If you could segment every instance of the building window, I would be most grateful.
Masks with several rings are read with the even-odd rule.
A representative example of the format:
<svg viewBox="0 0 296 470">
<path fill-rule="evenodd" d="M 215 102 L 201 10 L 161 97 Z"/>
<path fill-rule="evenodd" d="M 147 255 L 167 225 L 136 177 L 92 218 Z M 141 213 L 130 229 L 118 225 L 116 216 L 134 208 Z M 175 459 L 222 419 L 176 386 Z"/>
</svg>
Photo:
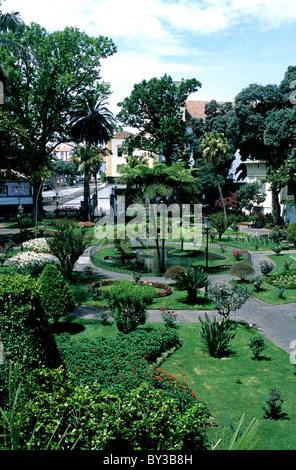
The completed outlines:
<svg viewBox="0 0 296 470">
<path fill-rule="evenodd" d="M 0 189 L 0 197 L 7 197 L 8 191 L 8 190 L 7 186 L 1 186 Z"/>
</svg>

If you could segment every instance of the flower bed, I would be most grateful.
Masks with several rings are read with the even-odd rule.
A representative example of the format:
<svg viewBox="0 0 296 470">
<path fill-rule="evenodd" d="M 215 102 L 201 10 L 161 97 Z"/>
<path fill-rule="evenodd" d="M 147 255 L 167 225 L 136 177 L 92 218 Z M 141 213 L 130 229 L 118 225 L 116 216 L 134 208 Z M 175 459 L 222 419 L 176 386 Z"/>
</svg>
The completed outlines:
<svg viewBox="0 0 296 470">
<path fill-rule="evenodd" d="M 50 252 L 50 248 L 46 238 L 45 237 L 41 237 L 35 239 L 29 240 L 23 243 L 22 248 L 23 246 L 23 251 L 33 251 L 37 253 L 48 253 Z"/>
<path fill-rule="evenodd" d="M 280 285 L 286 289 L 295 289 L 296 287 L 296 274 L 294 271 L 293 273 L 281 274 L 277 274 L 271 275 L 266 278 L 266 282 L 267 282 L 272 285 L 278 286 Z"/>
<path fill-rule="evenodd" d="M 157 298 L 164 297 L 168 296 L 172 294 L 172 289 L 168 285 L 161 283 L 155 282 L 139 281 L 139 284 L 144 285 L 148 284 L 148 285 L 153 287 L 157 289 L 155 296 Z M 92 283 L 91 284 L 87 286 L 87 291 L 90 292 L 94 289 L 98 289 L 97 294 L 99 295 L 101 292 L 101 288 L 106 287 L 113 284 L 114 282 L 118 282 L 119 281 L 111 280 L 105 280 L 103 281 L 99 281 Z"/>
<path fill-rule="evenodd" d="M 47 264 L 53 264 L 60 268 L 60 263 L 57 257 L 53 255 L 45 253 L 37 253 L 33 251 L 29 251 L 25 252 L 21 252 L 14 256 L 10 258 L 11 265 L 21 272 L 28 272 L 34 275 L 39 274 Z"/>
</svg>

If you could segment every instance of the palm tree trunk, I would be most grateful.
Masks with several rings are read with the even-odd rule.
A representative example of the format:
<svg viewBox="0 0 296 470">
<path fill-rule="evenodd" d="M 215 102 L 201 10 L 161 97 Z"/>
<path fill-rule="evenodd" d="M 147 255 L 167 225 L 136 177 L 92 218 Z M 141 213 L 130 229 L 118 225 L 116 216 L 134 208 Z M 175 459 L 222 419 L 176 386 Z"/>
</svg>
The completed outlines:
<svg viewBox="0 0 296 470">
<path fill-rule="evenodd" d="M 157 227 L 154 215 L 154 210 L 152 206 L 152 210 L 150 211 L 150 215 L 151 221 L 153 225 L 153 229 L 155 234 L 156 234 L 156 239 L 155 237 L 156 242 L 156 246 L 158 259 L 158 264 L 160 268 L 161 264 L 161 259 L 159 243 L 157 229 Z M 149 201 L 149 207 L 151 204 Z M 153 204 L 151 205 L 153 206 L 154 206 Z"/>
<path fill-rule="evenodd" d="M 223 209 L 225 218 L 226 220 L 227 216 L 225 204 L 222 192 L 221 187 L 219 182 L 217 182 L 219 192 L 221 199 L 223 207 Z"/>
<path fill-rule="evenodd" d="M 84 221 L 90 221 L 90 196 L 89 177 L 88 173 L 86 170 L 84 177 Z"/>
</svg>

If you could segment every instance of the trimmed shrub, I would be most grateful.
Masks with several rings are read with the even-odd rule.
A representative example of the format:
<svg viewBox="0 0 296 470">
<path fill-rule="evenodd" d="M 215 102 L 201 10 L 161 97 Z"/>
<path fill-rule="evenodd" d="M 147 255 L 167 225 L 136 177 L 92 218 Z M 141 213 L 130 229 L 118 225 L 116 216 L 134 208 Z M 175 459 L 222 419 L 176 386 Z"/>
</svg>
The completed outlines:
<svg viewBox="0 0 296 470">
<path fill-rule="evenodd" d="M 17 274 L 13 276 L 7 275 L 0 275 L 0 339 L 3 344 L 4 350 L 4 363 L 1 367 L 0 372 L 0 389 L 2 389 L 8 370 L 10 362 L 18 363 L 20 372 L 22 378 L 26 376 L 27 372 L 42 364 L 49 365 L 56 364 L 58 357 L 56 345 L 52 336 L 49 330 L 48 323 L 42 307 L 35 279 L 28 275 L 23 275 Z"/>
<path fill-rule="evenodd" d="M 60 317 L 67 315 L 75 309 L 75 305 L 74 298 L 64 277 L 55 265 L 46 265 L 38 279 L 37 284 L 39 288 L 41 304 L 47 316 L 55 322 L 57 322 Z"/>
<path fill-rule="evenodd" d="M 134 283 L 130 281 L 119 281 L 111 285 L 105 294 L 111 313 L 117 324 L 119 331 L 126 333 L 136 329 L 138 325 L 142 325 L 145 323 L 147 316 L 147 306 L 153 302 L 154 296 L 154 289 L 150 286 L 139 283 Z"/>
<path fill-rule="evenodd" d="M 164 275 L 164 278 L 167 279 L 174 279 L 176 275 L 177 274 L 181 271 L 186 271 L 186 268 L 182 267 L 184 266 L 174 265 L 176 266 L 171 266 L 171 267 L 167 269 Z"/>
<path fill-rule="evenodd" d="M 172 288 L 165 284 L 157 282 L 135 281 L 137 284 L 156 288 L 156 291 L 153 296 L 156 298 L 164 297 L 168 296 L 172 294 Z M 102 288 L 110 286 L 119 281 L 109 280 L 104 280 L 102 281 L 97 281 L 92 283 L 87 286 L 87 291 L 93 295 L 94 300 L 104 295 L 104 291 Z"/>
<path fill-rule="evenodd" d="M 23 415 L 25 425 L 22 435 L 25 442 L 31 440 L 31 449 L 36 450 L 44 450 L 49 445 L 49 449 L 71 450 L 74 445 L 74 450 L 106 450 L 110 451 L 155 450 L 207 450 L 206 430 L 209 419 L 209 413 L 205 404 L 199 401 L 182 412 L 174 399 L 164 396 L 162 390 L 151 389 L 148 384 L 144 383 L 134 389 L 126 391 L 120 390 L 109 393 L 102 389 L 96 384 L 92 384 L 88 387 L 71 385 L 68 378 L 67 383 L 67 390 L 59 386 L 54 386 L 55 390 L 44 390 L 43 381 L 39 380 L 40 385 L 32 390 L 32 398 L 25 407 Z M 48 371 L 41 371 L 41 379 Z M 38 428 L 34 428 L 38 414 Z M 58 432 L 53 432 L 57 427 L 59 422 Z M 79 410 L 76 408 L 79 399 Z"/>
<path fill-rule="evenodd" d="M 238 277 L 243 281 L 248 277 L 254 275 L 255 271 L 253 267 L 249 264 L 245 262 L 239 262 L 234 264 L 233 264 L 229 271 L 229 275 L 234 275 Z"/>
<path fill-rule="evenodd" d="M 259 262 L 260 266 L 261 273 L 265 275 L 269 274 L 274 268 L 274 264 L 265 260 Z"/>
</svg>

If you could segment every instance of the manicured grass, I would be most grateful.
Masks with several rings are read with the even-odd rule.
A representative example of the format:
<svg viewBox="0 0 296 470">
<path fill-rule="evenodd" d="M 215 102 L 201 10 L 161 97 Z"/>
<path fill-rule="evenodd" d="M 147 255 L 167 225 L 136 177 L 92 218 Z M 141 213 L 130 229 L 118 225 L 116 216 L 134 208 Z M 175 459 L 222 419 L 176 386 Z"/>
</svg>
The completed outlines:
<svg viewBox="0 0 296 470">
<path fill-rule="evenodd" d="M 279 291 L 278 287 L 272 285 L 264 282 L 260 290 L 252 292 L 255 297 L 271 305 L 291 303 L 296 303 L 296 289 L 285 289 L 282 297 L 279 297 Z M 282 253 L 278 255 L 271 255 L 267 256 L 276 264 L 276 269 L 269 274 L 282 273 L 289 274 L 290 270 L 295 272 L 296 268 L 296 259 L 293 258 L 296 254 Z M 292 264 L 290 264 L 290 269 L 288 270 L 285 269 L 285 261 Z"/>
<path fill-rule="evenodd" d="M 296 409 L 294 404 L 295 386 L 295 366 L 290 363 L 289 355 L 273 344 L 265 339 L 267 348 L 262 359 L 257 361 L 253 360 L 248 345 L 251 338 L 257 332 L 246 324 L 237 323 L 235 338 L 231 342 L 231 356 L 220 359 L 212 358 L 204 351 L 200 335 L 200 324 L 177 324 L 177 330 L 182 341 L 182 346 L 169 357 L 160 367 L 168 373 L 172 374 L 182 382 L 186 380 L 191 388 L 201 399 L 207 403 L 210 411 L 215 420 L 217 425 L 208 430 L 208 436 L 210 443 L 214 445 L 222 436 L 224 428 L 233 420 L 237 423 L 243 413 L 245 413 L 245 423 L 249 423 L 254 417 L 260 421 L 257 436 L 258 440 L 255 449 L 260 450 L 294 450 L 296 439 L 295 421 L 296 417 Z M 67 331 L 78 337 L 85 336 L 93 339 L 101 335 L 116 335 L 118 331 L 114 322 L 104 326 L 101 321 L 76 318 L 70 321 L 60 322 L 60 331 Z M 264 417 L 262 404 L 273 387 L 278 388 L 285 401 L 283 407 L 284 419 L 267 421 Z M 158 328 L 163 327 L 163 323 L 147 323 L 139 328 Z"/>
<path fill-rule="evenodd" d="M 161 368 L 174 375 L 181 380 L 187 380 L 191 387 L 203 400 L 207 401 L 210 411 L 219 425 L 209 430 L 210 441 L 215 444 L 222 435 L 223 429 L 233 419 L 237 422 L 243 413 L 245 413 L 245 422 L 250 422 L 254 416 L 259 420 L 259 429 L 258 433 L 259 441 L 256 445 L 256 449 L 267 450 L 280 450 L 295 449 L 296 433 L 294 422 L 296 418 L 296 409 L 294 404 L 295 386 L 295 367 L 290 363 L 289 355 L 269 341 L 265 340 L 268 347 L 264 352 L 266 357 L 258 362 L 252 359 L 248 344 L 255 330 L 243 324 L 237 324 L 236 335 L 231 344 L 233 354 L 229 357 L 221 359 L 212 358 L 204 351 L 199 332 L 200 324 L 181 324 L 178 330 L 183 343 L 182 347 L 163 363 Z M 262 403 L 273 387 L 278 388 L 285 401 L 282 411 L 287 414 L 286 419 L 274 421 L 267 421 L 263 415 Z"/>
</svg>

